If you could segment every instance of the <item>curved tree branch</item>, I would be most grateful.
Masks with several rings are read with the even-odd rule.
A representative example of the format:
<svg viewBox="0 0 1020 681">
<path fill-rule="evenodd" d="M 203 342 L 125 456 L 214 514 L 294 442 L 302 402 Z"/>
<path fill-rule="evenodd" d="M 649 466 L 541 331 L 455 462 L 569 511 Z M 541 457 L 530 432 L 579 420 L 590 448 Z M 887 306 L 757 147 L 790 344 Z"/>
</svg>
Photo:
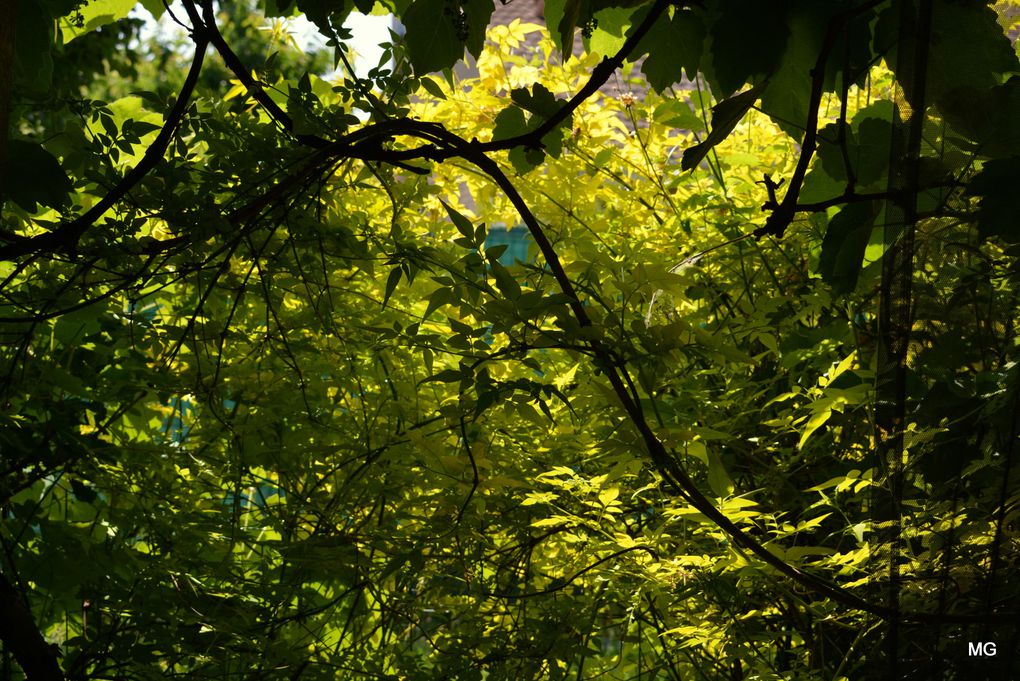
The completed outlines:
<svg viewBox="0 0 1020 681">
<path fill-rule="evenodd" d="M 226 41 L 218 28 L 213 2 L 209 0 L 201 0 L 202 12 L 202 20 L 211 43 L 220 55 L 226 65 L 248 90 L 250 96 L 264 108 L 270 116 L 300 143 L 315 148 L 322 148 L 329 144 L 328 140 L 317 135 L 295 134 L 293 120 L 266 92 L 260 83 L 254 79 L 252 75 Z M 194 0 L 183 0 L 186 10 L 194 23 L 198 14 Z"/>
<path fill-rule="evenodd" d="M 551 594 L 561 591 L 570 585 L 579 578 L 602 564 L 615 559 L 622 555 L 636 551 L 641 551 L 647 553 L 655 560 L 659 560 L 658 554 L 649 547 L 639 545 L 618 550 L 595 561 L 572 575 L 564 581 L 545 589 L 518 594 L 500 593 L 491 593 L 492 596 L 508 600 L 516 600 Z"/>
<path fill-rule="evenodd" d="M 33 620 L 30 610 L 23 602 L 17 590 L 5 576 L 0 573 L 0 639 L 11 652 L 25 674 L 28 681 L 63 681 L 65 677 L 58 663 L 57 654 L 57 647 L 47 643 Z"/>
<path fill-rule="evenodd" d="M 130 190 L 161 162 L 187 109 L 201 70 L 208 41 L 202 26 L 195 26 L 195 54 L 188 74 L 175 103 L 156 138 L 146 150 L 142 158 L 107 194 L 88 210 L 76 218 L 51 232 L 31 237 L 19 237 L 0 247 L 0 261 L 8 261 L 25 255 L 44 252 L 73 251 L 86 230 L 92 225 L 110 208 L 125 197 Z"/>
<path fill-rule="evenodd" d="M 495 141 L 480 145 L 484 151 L 493 151 L 506 150 L 519 146 L 534 147 L 539 146 L 544 136 L 554 130 L 562 123 L 567 120 L 582 103 L 597 92 L 623 63 L 666 10 L 673 3 L 668 0 L 656 0 L 644 19 L 630 35 L 618 51 L 611 57 L 606 57 L 593 69 L 591 77 L 579 91 L 562 107 L 534 130 L 516 137 Z"/>
<path fill-rule="evenodd" d="M 211 43 L 217 50 L 228 67 L 248 89 L 253 98 L 289 133 L 293 134 L 293 119 L 268 96 L 230 47 L 216 26 L 213 5 L 209 0 L 203 0 L 201 17 L 194 0 L 185 0 L 184 5 L 193 26 L 195 57 L 176 103 L 154 143 L 147 149 L 143 158 L 113 189 L 90 209 L 77 218 L 52 232 L 32 237 L 5 236 L 10 242 L 0 247 L 0 261 L 9 261 L 28 254 L 73 250 L 84 233 L 99 217 L 120 200 L 161 160 L 186 109 L 198 79 L 206 47 Z M 359 129 L 332 142 L 316 135 L 293 135 L 297 141 L 313 148 L 326 151 L 332 157 L 345 157 L 388 162 L 413 171 L 401 162 L 420 158 L 439 162 L 462 155 L 456 147 L 436 143 L 439 138 L 422 136 L 428 129 L 446 131 L 441 125 L 405 120 L 379 122 Z M 581 103 L 602 87 L 671 4 L 670 0 L 657 0 L 646 16 L 615 55 L 603 59 L 582 88 L 552 116 L 533 131 L 503 140 L 470 144 L 478 151 L 499 151 L 519 146 L 540 147 L 542 138 L 571 116 Z M 408 134 L 427 139 L 433 144 L 407 150 L 382 150 L 381 141 L 399 134 Z M 180 239 L 173 239 L 164 244 L 156 243 L 145 252 L 162 251 L 167 245 L 178 246 Z M 272 200 L 271 192 L 257 201 Z"/>
<path fill-rule="evenodd" d="M 655 466 L 680 496 L 724 531 L 737 546 L 750 552 L 767 565 L 806 588 L 845 606 L 886 619 L 915 622 L 948 622 L 967 623 L 993 621 L 1012 621 L 1018 619 L 1018 613 L 990 613 L 979 615 L 944 613 L 902 612 L 863 599 L 837 585 L 788 563 L 774 554 L 764 545 L 746 533 L 717 508 L 697 487 L 693 480 L 677 462 L 676 457 L 654 433 L 646 420 L 640 404 L 631 397 L 621 376 L 623 362 L 612 355 L 599 340 L 591 339 L 589 343 L 593 349 L 596 365 L 606 376 L 629 418 L 641 437 Z M 572 312 L 582 328 L 591 328 L 593 324 L 578 296 L 555 250 L 533 212 L 498 164 L 472 144 L 437 125 L 421 135 L 427 138 L 438 136 L 443 143 L 451 146 L 457 155 L 474 164 L 491 177 L 515 207 L 534 238 L 560 288 L 569 299 Z"/>
<path fill-rule="evenodd" d="M 623 45 L 613 56 L 604 58 L 593 70 L 590 77 L 578 92 L 535 130 L 510 138 L 482 143 L 473 143 L 477 149 L 487 152 L 506 150 L 516 147 L 539 147 L 544 137 L 568 119 L 579 106 L 601 88 L 624 62 L 671 4 L 671 0 L 656 0 L 644 19 L 632 32 Z M 386 137 L 394 125 L 405 121 L 384 121 L 366 126 L 333 142 L 315 135 L 297 135 L 293 133 L 293 119 L 267 95 L 261 84 L 252 77 L 250 69 L 246 67 L 232 50 L 217 28 L 211 0 L 201 0 L 205 25 L 211 42 L 223 59 L 227 66 L 248 90 L 250 95 L 289 133 L 302 144 L 318 149 L 349 145 L 361 136 Z M 366 160 L 384 160 L 391 164 L 418 159 L 441 161 L 461 155 L 447 145 L 434 144 L 414 149 L 388 152 L 385 159 L 361 159 Z M 190 16 L 195 11 L 195 0 L 184 0 Z M 418 125 L 430 125 L 419 121 Z"/>
</svg>

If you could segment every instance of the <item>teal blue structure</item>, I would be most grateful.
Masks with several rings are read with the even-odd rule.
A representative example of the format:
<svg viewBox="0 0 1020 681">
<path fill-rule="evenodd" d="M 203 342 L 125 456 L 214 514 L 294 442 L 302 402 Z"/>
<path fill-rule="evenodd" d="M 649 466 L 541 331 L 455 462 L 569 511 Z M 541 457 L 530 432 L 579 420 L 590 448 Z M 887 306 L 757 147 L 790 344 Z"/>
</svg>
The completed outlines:
<svg viewBox="0 0 1020 681">
<path fill-rule="evenodd" d="M 532 242 L 530 234 L 524 226 L 516 226 L 509 229 L 503 226 L 493 226 L 488 231 L 484 245 L 485 249 L 503 245 L 507 246 L 506 250 L 502 253 L 498 260 L 505 267 L 526 263 L 532 261 L 534 257 L 529 257 L 529 247 Z"/>
</svg>

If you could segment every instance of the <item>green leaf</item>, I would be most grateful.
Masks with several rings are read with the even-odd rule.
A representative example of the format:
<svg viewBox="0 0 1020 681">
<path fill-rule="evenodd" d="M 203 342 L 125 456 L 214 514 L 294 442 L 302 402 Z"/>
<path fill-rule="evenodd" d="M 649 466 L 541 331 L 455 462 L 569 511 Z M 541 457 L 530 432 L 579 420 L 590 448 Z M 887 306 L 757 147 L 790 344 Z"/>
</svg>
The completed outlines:
<svg viewBox="0 0 1020 681">
<path fill-rule="evenodd" d="M 700 131 L 704 129 L 704 123 L 691 107 L 689 100 L 673 99 L 668 99 L 654 109 L 653 118 L 657 123 L 679 129 L 693 131 Z"/>
<path fill-rule="evenodd" d="M 984 3 L 953 0 L 938 0 L 932 3 L 931 38 L 925 66 L 927 75 L 926 101 L 939 104 L 949 92 L 963 84 L 980 91 L 986 91 L 1000 83 L 1000 74 L 1020 71 L 1020 62 L 1009 40 L 998 23 L 996 12 Z M 900 77 L 899 82 L 908 101 L 916 106 L 917 89 L 913 75 L 915 68 L 913 61 L 916 51 L 916 32 L 913 25 L 908 28 L 900 27 L 902 13 L 900 3 L 894 3 L 879 15 L 876 41 L 889 45 L 891 52 L 885 59 Z"/>
<path fill-rule="evenodd" d="M 471 242 L 474 243 L 475 239 L 474 229 L 470 220 L 444 201 L 440 200 L 451 220 L 462 235 Z"/>
<path fill-rule="evenodd" d="M 976 151 L 982 156 L 1000 158 L 1020 154 L 1020 76 L 1013 76 L 1006 83 L 984 90 L 975 87 L 966 82 L 946 91 L 939 100 L 938 107 L 955 130 L 963 134 L 978 145 Z"/>
<path fill-rule="evenodd" d="M 517 300 L 521 295 L 521 287 L 514 278 L 498 260 L 490 257 L 489 262 L 492 274 L 500 291 L 508 300 L 513 301 Z"/>
<path fill-rule="evenodd" d="M 597 53 L 603 56 L 610 56 L 616 53 L 623 45 L 626 39 L 626 32 L 633 22 L 631 17 L 635 10 L 633 7 L 613 6 L 599 10 L 595 14 L 596 26 L 587 44 L 588 51 Z"/>
<path fill-rule="evenodd" d="M 53 208 L 59 208 L 68 204 L 73 185 L 56 158 L 37 143 L 20 140 L 10 140 L 8 144 L 4 174 L 5 180 L 4 195 L 28 212 L 35 212 L 38 204 Z"/>
<path fill-rule="evenodd" d="M 640 67 L 654 90 L 661 92 L 681 80 L 684 71 L 689 79 L 694 79 L 697 74 L 701 59 L 706 30 L 701 16 L 689 10 L 677 10 L 672 18 L 662 17 L 653 26 L 636 48 L 634 56 L 648 55 Z"/>
<path fill-rule="evenodd" d="M 166 9 L 166 6 L 162 0 L 140 0 L 140 2 L 147 11 L 157 20 L 162 16 Z"/>
<path fill-rule="evenodd" d="M 400 267 L 395 267 L 390 272 L 386 281 L 384 297 L 382 307 L 385 308 L 388 301 L 394 292 L 402 276 L 402 271 Z"/>
<path fill-rule="evenodd" d="M 856 144 L 851 158 L 856 167 L 857 180 L 858 186 L 882 187 L 887 179 L 890 151 L 893 140 L 893 129 L 892 118 L 894 114 L 891 102 L 880 102 L 858 113 L 854 118 L 852 124 Z"/>
<path fill-rule="evenodd" d="M 554 115 L 565 102 L 558 100 L 544 85 L 536 83 L 532 87 L 530 91 L 526 88 L 517 88 L 511 91 L 511 100 L 521 108 L 537 116 L 547 119 Z"/>
<path fill-rule="evenodd" d="M 528 132 L 528 126 L 524 112 L 521 108 L 515 105 L 511 105 L 497 113 L 493 128 L 493 140 L 501 140 L 513 138 L 524 134 Z"/>
<path fill-rule="evenodd" d="M 774 71 L 787 45 L 789 30 L 785 15 L 790 4 L 777 0 L 759 0 L 751 3 L 741 0 L 721 0 L 717 6 L 714 20 L 709 31 L 711 60 L 705 71 L 716 97 L 727 97 L 755 77 L 760 82 Z"/>
<path fill-rule="evenodd" d="M 468 0 L 459 2 L 464 12 L 467 34 L 465 42 L 468 52 L 476 58 L 480 55 L 484 46 L 486 33 L 494 8 L 494 3 L 490 0 Z"/>
<path fill-rule="evenodd" d="M 824 40 L 829 19 L 839 3 L 800 3 L 788 18 L 788 28 L 790 35 L 781 56 L 769 78 L 770 88 L 762 96 L 761 108 L 792 138 L 801 139 L 807 120 L 812 84 L 812 73 Z"/>
<path fill-rule="evenodd" d="M 437 382 L 450 383 L 459 381 L 464 378 L 464 374 L 461 371 L 452 369 L 445 369 L 423 380 L 422 383 L 431 382 Z"/>
<path fill-rule="evenodd" d="M 562 54 L 564 45 L 562 38 L 562 34 L 553 27 L 558 27 L 564 16 L 566 5 L 566 0 L 546 0 L 543 4 L 543 14 L 547 28 L 555 46 Z"/>
<path fill-rule="evenodd" d="M 405 39 L 414 71 L 417 75 L 444 70 L 451 67 L 464 57 L 465 48 L 476 58 L 480 53 L 484 43 L 484 35 L 494 7 L 488 0 L 471 0 L 461 3 L 450 0 L 415 0 L 400 18 L 406 29 Z"/>
<path fill-rule="evenodd" d="M 872 66 L 875 62 L 876 53 L 874 49 L 873 30 L 875 19 L 873 12 L 863 12 L 852 18 L 838 34 L 829 53 L 830 57 L 826 62 L 826 75 L 825 82 L 826 92 L 845 87 L 844 77 L 847 83 L 855 83 L 861 87 L 865 86 Z M 809 14 L 813 11 L 825 10 L 826 22 L 837 12 L 845 11 L 849 3 L 845 2 L 836 3 L 803 3 L 801 7 L 804 14 Z M 791 20 L 792 32 L 791 43 L 804 35 L 796 24 Z M 828 28 L 816 25 L 823 33 Z"/>
<path fill-rule="evenodd" d="M 871 202 L 846 204 L 830 221 L 823 240 L 819 264 L 819 271 L 824 281 L 832 286 L 835 293 L 847 293 L 853 291 L 857 283 L 877 213 L 876 203 Z"/>
<path fill-rule="evenodd" d="M 817 409 L 808 419 L 804 426 L 797 445 L 797 449 L 802 449 L 810 437 L 822 426 L 827 422 L 831 415 L 832 411 L 829 407 Z"/>
<path fill-rule="evenodd" d="M 332 38 L 335 34 L 333 27 L 341 25 L 351 10 L 347 2 L 338 2 L 334 0 L 298 0 L 297 5 L 307 18 L 315 24 L 322 35 Z"/>
<path fill-rule="evenodd" d="M 445 12 L 450 4 L 444 0 L 416 0 L 400 19 L 406 28 L 405 39 L 412 65 L 417 75 L 438 71 L 451 67 L 464 56 L 464 46 L 450 17 Z"/>
<path fill-rule="evenodd" d="M 583 10 L 587 9 L 588 0 L 565 0 L 560 18 L 556 25 L 556 31 L 549 31 L 558 37 L 558 44 L 564 57 L 571 57 L 573 49 L 574 32 L 579 24 Z M 550 18 L 548 12 L 546 16 L 548 25 L 551 29 L 553 23 L 548 23 Z"/>
<path fill-rule="evenodd" d="M 72 19 L 73 15 L 61 19 L 61 29 L 65 44 L 78 37 L 106 25 L 127 17 L 133 7 L 137 4 L 137 0 L 91 0 L 80 8 L 80 15 L 84 22 L 80 28 Z"/>
<path fill-rule="evenodd" d="M 435 81 L 427 77 L 422 77 L 420 80 L 420 84 L 425 91 L 437 98 L 443 100 L 447 99 L 447 98 L 440 85 Z"/>
<path fill-rule="evenodd" d="M 688 442 L 683 449 L 685 454 L 696 458 L 706 465 L 709 465 L 709 460 L 708 451 L 705 443 L 699 440 Z"/>
<path fill-rule="evenodd" d="M 806 203 L 822 202 L 843 195 L 846 188 L 844 179 L 832 178 L 821 163 L 816 163 L 807 174 L 799 196 L 800 201 Z"/>
<path fill-rule="evenodd" d="M 452 288 L 444 286 L 436 289 L 429 297 L 428 305 L 422 319 L 428 319 L 432 312 L 447 304 L 456 303 L 459 299 L 455 292 Z"/>
<path fill-rule="evenodd" d="M 515 103 L 509 106 L 497 115 L 493 129 L 493 140 L 508 139 L 522 135 L 540 126 L 542 122 L 557 112 L 564 102 L 555 98 L 549 90 L 540 84 L 535 84 L 530 91 L 524 88 L 514 89 L 510 96 Z M 509 157 L 516 170 L 522 174 L 531 170 L 544 162 L 546 152 L 555 158 L 559 157 L 562 149 L 564 129 L 569 129 L 571 124 L 570 116 L 542 138 L 542 147 L 523 148 L 519 147 L 510 150 Z M 532 113 L 526 118 L 524 110 Z"/>
<path fill-rule="evenodd" d="M 563 139 L 564 137 L 563 128 L 569 128 L 569 124 L 565 126 L 561 125 L 551 131 L 542 138 L 542 142 L 543 150 L 550 156 L 554 158 L 559 158 L 562 151 Z"/>
<path fill-rule="evenodd" d="M 71 482 L 72 491 L 77 499 L 88 504 L 90 504 L 96 501 L 98 497 L 98 495 L 94 489 L 77 479 L 72 479 Z"/>
<path fill-rule="evenodd" d="M 894 112 L 892 102 L 880 101 L 857 112 L 851 123 L 844 131 L 847 158 L 855 175 L 858 188 L 871 186 L 877 189 L 885 186 L 892 140 L 892 119 Z M 822 168 L 833 179 L 844 182 L 848 179 L 845 160 L 839 144 L 839 121 L 822 129 L 819 135 L 820 142 L 817 152 Z M 836 191 L 833 195 L 839 195 L 843 191 Z"/>
<path fill-rule="evenodd" d="M 712 128 L 706 139 L 700 143 L 685 150 L 682 157 L 681 166 L 682 170 L 689 170 L 696 167 L 701 162 L 711 149 L 725 139 L 754 104 L 766 86 L 762 83 L 721 102 L 713 107 Z"/>
<path fill-rule="evenodd" d="M 734 484 L 728 474 L 718 453 L 712 450 L 708 450 L 708 482 L 710 487 L 715 494 L 720 497 L 725 497 L 731 495 L 734 490 Z"/>
<path fill-rule="evenodd" d="M 307 568 L 316 568 L 327 571 L 349 567 L 357 564 L 358 548 L 352 537 L 341 535 L 333 536 L 313 536 L 306 539 L 279 544 L 277 550 L 286 561 Z"/>
<path fill-rule="evenodd" d="M 816 546 L 795 546 L 787 549 L 784 555 L 784 560 L 794 563 L 799 563 L 803 558 L 811 556 L 820 556 L 831 555 L 837 552 L 833 549 L 828 547 Z"/>
<path fill-rule="evenodd" d="M 541 149 L 532 147 L 526 148 L 519 146 L 513 149 L 508 153 L 508 157 L 517 172 L 522 175 L 536 168 L 542 164 L 545 159 L 545 152 Z"/>
<path fill-rule="evenodd" d="M 1017 179 L 1020 175 L 1020 156 L 986 161 L 971 182 L 967 190 L 968 195 L 980 197 L 977 218 L 979 234 L 984 238 L 996 236 L 1008 243 L 1020 243 L 1020 230 L 1017 219 Z"/>
</svg>

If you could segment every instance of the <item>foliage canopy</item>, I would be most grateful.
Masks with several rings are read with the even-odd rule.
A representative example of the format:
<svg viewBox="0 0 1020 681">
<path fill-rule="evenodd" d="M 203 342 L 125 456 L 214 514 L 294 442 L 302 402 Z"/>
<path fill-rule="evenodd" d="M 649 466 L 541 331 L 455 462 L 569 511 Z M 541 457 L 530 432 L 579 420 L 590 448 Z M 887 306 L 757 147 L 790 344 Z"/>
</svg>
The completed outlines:
<svg viewBox="0 0 1020 681">
<path fill-rule="evenodd" d="M 1 667 L 5 679 L 597 679 L 914 679 L 1018 676 L 1018 512 L 1020 230 L 1012 212 L 1020 162 L 1020 68 L 1014 42 L 1017 4 L 952 0 L 799 2 L 547 0 L 544 24 L 493 25 L 490 0 L 261 0 L 256 4 L 185 0 L 169 9 L 152 0 L 0 2 L 0 400 Z M 344 21 L 352 11 L 393 13 L 401 22 L 377 67 L 357 78 Z M 303 54 L 287 22 L 303 14 L 326 47 Z M 153 35 L 142 17 L 165 15 L 187 32 Z M 995 641 L 1000 657 L 968 659 L 969 641 Z"/>
</svg>

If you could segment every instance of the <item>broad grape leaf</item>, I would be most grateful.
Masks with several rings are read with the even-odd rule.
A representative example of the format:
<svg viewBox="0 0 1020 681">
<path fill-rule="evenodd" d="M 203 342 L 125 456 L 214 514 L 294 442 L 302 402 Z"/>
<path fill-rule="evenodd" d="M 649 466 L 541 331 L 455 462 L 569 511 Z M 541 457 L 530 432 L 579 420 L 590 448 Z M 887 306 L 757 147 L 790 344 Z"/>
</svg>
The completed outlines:
<svg viewBox="0 0 1020 681">
<path fill-rule="evenodd" d="M 61 19 L 61 27 L 64 44 L 80 36 L 106 25 L 127 17 L 132 8 L 137 4 L 137 0 L 93 0 L 82 5 L 79 11 L 82 24 L 75 23 L 74 14 Z"/>
<path fill-rule="evenodd" d="M 486 32 L 494 10 L 494 3 L 490 0 L 465 0 L 459 4 L 465 13 L 464 17 L 466 22 L 466 36 L 464 42 L 469 53 L 476 58 L 480 55 L 484 46 Z"/>
<path fill-rule="evenodd" d="M 703 68 L 716 97 L 727 97 L 750 81 L 766 78 L 774 71 L 786 47 L 789 35 L 786 19 L 787 3 L 781 0 L 759 0 L 755 2 L 746 2 L 742 0 L 721 0 L 716 8 L 715 19 L 709 30 L 711 60 Z"/>
<path fill-rule="evenodd" d="M 859 111 L 844 131 L 847 154 L 859 188 L 870 186 L 878 188 L 884 187 L 889 165 L 889 155 L 892 142 L 892 128 L 893 104 L 888 101 L 879 101 Z M 837 121 L 820 130 L 817 155 L 822 168 L 833 179 L 844 182 L 848 179 L 845 160 L 839 144 L 839 130 L 841 123 Z"/>
<path fill-rule="evenodd" d="M 415 73 L 419 75 L 452 67 L 464 55 L 464 47 L 450 18 L 443 13 L 448 4 L 443 0 L 416 0 L 401 18 L 406 30 L 405 39 L 409 54 Z"/>
<path fill-rule="evenodd" d="M 893 141 L 893 106 L 891 102 L 879 102 L 856 114 L 851 125 L 856 143 L 856 149 L 851 161 L 855 164 L 858 185 L 880 187 L 884 186 L 889 167 L 889 156 Z"/>
<path fill-rule="evenodd" d="M 979 90 L 986 90 L 999 84 L 999 74 L 1020 71 L 1020 62 L 1003 30 L 998 24 L 996 12 L 984 3 L 941 0 L 932 3 L 931 38 L 925 66 L 927 75 L 926 102 L 940 103 L 944 95 L 963 84 Z M 899 25 L 904 15 L 901 3 L 894 3 L 879 15 L 876 31 L 876 45 L 888 45 L 890 53 L 886 59 L 898 77 L 906 99 L 915 106 L 918 93 L 913 75 L 915 69 L 916 39 L 915 12 L 906 12 L 911 23 L 907 28 Z"/>
<path fill-rule="evenodd" d="M 514 104 L 506 108 L 497 115 L 493 131 L 493 140 L 499 140 L 512 138 L 527 133 L 530 127 L 522 109 Z M 518 146 L 511 149 L 508 153 L 508 157 L 517 172 L 523 174 L 533 169 L 542 163 L 545 153 L 540 149 Z"/>
<path fill-rule="evenodd" d="M 587 50 L 605 56 L 610 56 L 616 53 L 624 44 L 627 30 L 632 24 L 631 16 L 634 12 L 634 8 L 613 6 L 599 11 L 595 13 L 595 28 L 589 38 L 585 40 Z"/>
<path fill-rule="evenodd" d="M 6 151 L 7 155 L 4 171 L 5 184 L 3 194 L 27 212 L 36 212 L 38 203 L 54 209 L 68 204 L 68 195 L 73 188 L 72 183 L 55 157 L 37 143 L 20 140 L 10 140 Z"/>
<path fill-rule="evenodd" d="M 343 20 L 350 11 L 350 7 L 346 2 L 333 0 L 298 0 L 297 5 L 299 10 L 305 14 L 306 18 L 315 24 L 323 35 L 333 37 L 334 29 L 330 22 L 331 17 L 338 19 L 336 25 L 342 24 Z"/>
<path fill-rule="evenodd" d="M 562 53 L 564 46 L 562 34 L 556 29 L 559 25 L 564 16 L 566 0 L 548 0 L 544 3 L 543 12 L 544 18 L 550 34 L 555 45 Z M 572 39 L 573 29 L 571 29 L 570 35 Z M 572 44 L 572 40 L 567 43 Z"/>
<path fill-rule="evenodd" d="M 513 102 L 525 110 L 543 118 L 548 118 L 554 115 L 565 102 L 558 100 L 543 84 L 534 84 L 530 91 L 525 88 L 514 89 L 511 93 L 511 98 Z"/>
<path fill-rule="evenodd" d="M 1020 243 L 1020 230 L 1016 216 L 1016 201 L 1017 179 L 1020 175 L 1020 155 L 1007 158 L 986 161 L 967 189 L 967 195 L 981 197 L 977 214 L 977 222 L 979 233 L 983 238 L 997 236 L 1009 243 Z"/>
<path fill-rule="evenodd" d="M 139 0 L 145 9 L 155 18 L 158 19 L 162 16 L 166 9 L 166 6 L 162 0 Z"/>
<path fill-rule="evenodd" d="M 401 20 L 406 29 L 405 39 L 415 73 L 421 75 L 450 68 L 463 58 L 465 48 L 474 56 L 478 56 L 483 48 L 485 32 L 495 5 L 487 0 L 468 0 L 462 4 L 451 0 L 417 0 L 402 14 Z"/>
<path fill-rule="evenodd" d="M 812 72 L 817 61 L 832 11 L 831 3 L 815 3 L 798 7 L 798 11 L 791 13 L 787 20 L 790 37 L 782 54 L 769 78 L 772 87 L 762 97 L 761 109 L 772 118 L 782 130 L 795 139 L 799 139 L 803 136 L 808 116 L 812 85 Z"/>
<path fill-rule="evenodd" d="M 522 135 L 528 131 L 528 127 L 524 112 L 519 106 L 511 105 L 504 109 L 495 117 L 492 140 L 499 140 L 508 139 Z"/>
<path fill-rule="evenodd" d="M 818 61 L 830 23 L 849 7 L 847 2 L 800 2 L 791 5 L 786 17 L 789 34 L 783 53 L 769 79 L 771 87 L 762 97 L 761 107 L 785 132 L 796 139 L 802 137 L 808 116 L 814 69 Z M 844 86 L 844 81 L 862 84 L 870 71 L 874 55 L 871 45 L 871 13 L 865 12 L 845 23 L 836 35 L 825 63 L 824 92 L 830 92 Z"/>
<path fill-rule="evenodd" d="M 524 88 L 513 89 L 511 96 L 513 103 L 497 115 L 493 131 L 493 140 L 503 140 L 519 136 L 537 128 L 563 105 L 565 101 L 557 99 L 547 88 L 540 84 L 535 84 L 530 91 Z M 542 148 L 533 147 L 525 148 L 517 147 L 509 151 L 509 159 L 519 173 L 524 173 L 541 164 L 546 153 L 555 158 L 559 158 L 562 148 L 562 129 L 569 128 L 571 119 L 569 118 L 542 137 Z M 530 116 L 525 116 L 525 111 L 530 112 Z"/>
<path fill-rule="evenodd" d="M 642 70 L 654 90 L 661 92 L 680 80 L 685 71 L 688 79 L 693 79 L 697 74 L 701 60 L 705 35 L 705 26 L 701 17 L 691 11 L 684 10 L 675 12 L 672 18 L 664 17 L 659 19 L 636 48 L 635 55 L 648 54 L 642 65 Z"/>
<path fill-rule="evenodd" d="M 873 201 L 847 204 L 830 221 L 823 240 L 819 263 L 819 271 L 824 281 L 832 286 L 835 293 L 848 293 L 855 289 L 877 213 L 877 206 Z"/>
<path fill-rule="evenodd" d="M 1007 157 L 1020 154 L 1020 76 L 1013 76 L 1004 84 L 985 90 L 980 90 L 965 83 L 945 93 L 940 99 L 938 107 L 954 130 L 966 136 L 975 143 L 975 151 L 983 156 L 995 158 Z"/>
<path fill-rule="evenodd" d="M 519 146 L 512 149 L 508 152 L 508 157 L 517 172 L 522 175 L 541 165 L 545 158 L 545 152 L 541 149 L 530 147 L 527 148 Z"/>
</svg>

